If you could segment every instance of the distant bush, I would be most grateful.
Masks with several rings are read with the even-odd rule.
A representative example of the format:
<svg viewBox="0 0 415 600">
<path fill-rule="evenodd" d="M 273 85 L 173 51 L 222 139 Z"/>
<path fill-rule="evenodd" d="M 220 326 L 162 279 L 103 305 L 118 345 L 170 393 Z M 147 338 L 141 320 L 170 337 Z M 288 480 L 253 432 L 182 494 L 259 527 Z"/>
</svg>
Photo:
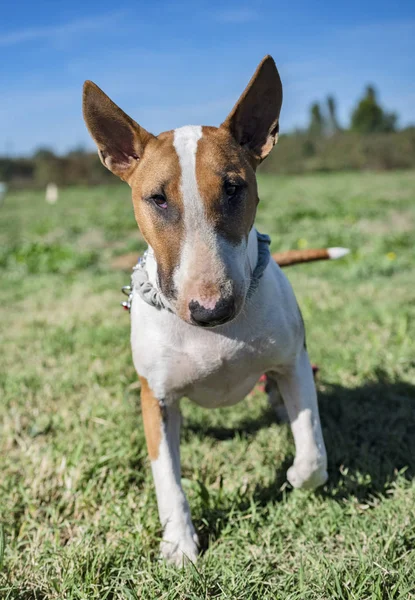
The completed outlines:
<svg viewBox="0 0 415 600">
<path fill-rule="evenodd" d="M 0 157 L 0 180 L 9 183 L 14 187 L 32 187 L 43 188 L 51 181 L 61 186 L 74 185 L 96 185 L 117 182 L 116 178 L 106 169 L 102 165 L 96 153 L 79 150 L 71 152 L 64 156 L 55 155 L 52 151 L 46 148 L 41 148 L 31 158 L 23 159 L 4 158 Z"/>
<path fill-rule="evenodd" d="M 35 167 L 33 159 L 27 158 L 18 158 L 16 159 L 8 157 L 0 157 L 0 181 L 7 182 L 11 182 L 16 185 L 23 184 L 23 185 L 28 182 L 32 183 L 34 178 L 34 171 Z"/>
<path fill-rule="evenodd" d="M 335 113 L 328 117 L 323 117 L 317 103 L 313 108 L 312 126 L 308 130 L 281 136 L 276 148 L 260 168 L 265 172 L 293 174 L 297 173 L 370 169 L 375 170 L 408 169 L 415 168 L 415 127 L 388 133 L 383 132 L 363 134 L 357 132 L 337 129 Z M 37 151 L 31 159 L 0 158 L 0 181 L 4 181 L 15 188 L 22 187 L 44 188 L 51 181 L 61 186 L 82 185 L 115 184 L 119 182 L 100 162 L 97 154 L 79 150 L 73 151 L 64 156 L 57 156 L 52 151 L 43 148 Z"/>
<path fill-rule="evenodd" d="M 415 168 L 415 128 L 410 128 L 394 133 L 373 133 L 369 135 L 362 135 L 356 132 L 342 131 L 327 137 L 310 135 L 307 131 L 286 136 L 282 135 L 276 147 L 270 156 L 261 167 L 262 172 L 277 173 L 298 173 L 352 170 L 383 170 Z"/>
</svg>

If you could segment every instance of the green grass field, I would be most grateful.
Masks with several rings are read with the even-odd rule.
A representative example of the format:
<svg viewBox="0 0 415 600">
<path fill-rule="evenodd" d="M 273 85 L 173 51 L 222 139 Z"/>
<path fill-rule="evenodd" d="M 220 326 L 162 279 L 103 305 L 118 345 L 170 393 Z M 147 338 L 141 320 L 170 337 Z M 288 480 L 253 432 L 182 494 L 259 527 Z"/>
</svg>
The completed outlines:
<svg viewBox="0 0 415 600">
<path fill-rule="evenodd" d="M 415 172 L 261 177 L 258 228 L 273 235 L 273 250 L 311 246 L 348 246 L 353 253 L 341 261 L 299 266 L 287 271 L 303 311 L 311 360 L 320 367 L 318 384 L 321 414 L 329 458 L 329 482 L 315 494 L 292 490 L 285 482 L 285 472 L 293 457 L 293 445 L 288 425 L 277 425 L 262 393 L 256 393 L 234 408 L 206 411 L 183 401 L 184 421 L 182 448 L 183 481 L 204 551 L 197 565 L 178 571 L 157 560 L 160 530 L 140 411 L 140 397 L 129 349 L 129 316 L 119 307 L 121 286 L 129 281 L 128 275 L 110 268 L 111 259 L 120 254 L 142 250 L 143 244 L 135 225 L 127 186 L 63 190 L 57 206 L 46 205 L 42 192 L 10 193 L 0 211 L 0 298 L 2 350 L 0 369 L 0 521 L 0 599 L 52 599 L 305 599 L 415 599 Z"/>
</svg>

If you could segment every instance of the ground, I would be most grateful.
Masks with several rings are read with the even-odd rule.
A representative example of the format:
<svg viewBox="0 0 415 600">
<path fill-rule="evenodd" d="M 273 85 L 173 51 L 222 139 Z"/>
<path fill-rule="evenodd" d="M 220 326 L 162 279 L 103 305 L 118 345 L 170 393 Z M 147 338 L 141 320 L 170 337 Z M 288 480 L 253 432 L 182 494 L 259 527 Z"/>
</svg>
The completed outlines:
<svg viewBox="0 0 415 600">
<path fill-rule="evenodd" d="M 43 192 L 10 192 L 0 210 L 0 299 L 2 350 L 0 369 L 0 511 L 2 527 L 0 538 L 0 599 L 12 599 L 262 599 L 415 599 L 415 278 L 415 172 L 396 172 L 279 177 L 263 176 L 260 180 L 259 230 L 272 234 L 272 250 L 312 246 L 348 246 L 352 253 L 343 260 L 293 267 L 287 271 L 297 294 L 307 327 L 307 342 L 312 361 L 320 366 L 318 385 L 322 421 L 329 457 L 329 481 L 317 494 L 291 490 L 284 477 L 294 455 L 289 426 L 277 425 L 262 393 L 256 393 L 234 408 L 213 411 L 203 410 L 183 401 L 184 425 L 182 440 L 183 482 L 204 551 L 198 564 L 179 572 L 157 560 L 160 531 L 140 412 L 140 395 L 129 350 L 129 316 L 120 307 L 120 288 L 129 277 L 111 266 L 115 257 L 144 248 L 136 229 L 127 186 L 63 189 L 57 205 L 46 205 Z"/>
</svg>

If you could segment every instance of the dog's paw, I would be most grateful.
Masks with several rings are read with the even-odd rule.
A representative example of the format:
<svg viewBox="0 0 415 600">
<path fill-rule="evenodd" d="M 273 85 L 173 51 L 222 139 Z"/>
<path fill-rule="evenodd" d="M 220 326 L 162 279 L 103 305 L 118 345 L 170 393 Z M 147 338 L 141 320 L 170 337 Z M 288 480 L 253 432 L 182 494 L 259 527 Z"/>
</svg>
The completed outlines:
<svg viewBox="0 0 415 600">
<path fill-rule="evenodd" d="M 192 525 L 183 527 L 170 527 L 165 532 L 160 547 L 161 554 L 168 563 L 178 567 L 182 567 L 189 562 L 195 563 L 197 559 L 199 543 L 197 535 Z"/>
<path fill-rule="evenodd" d="M 325 483 L 328 477 L 326 466 L 326 460 L 317 460 L 311 461 L 307 459 L 303 459 L 301 460 L 295 460 L 293 465 L 287 470 L 287 478 L 289 482 L 294 488 L 315 489 Z"/>
</svg>

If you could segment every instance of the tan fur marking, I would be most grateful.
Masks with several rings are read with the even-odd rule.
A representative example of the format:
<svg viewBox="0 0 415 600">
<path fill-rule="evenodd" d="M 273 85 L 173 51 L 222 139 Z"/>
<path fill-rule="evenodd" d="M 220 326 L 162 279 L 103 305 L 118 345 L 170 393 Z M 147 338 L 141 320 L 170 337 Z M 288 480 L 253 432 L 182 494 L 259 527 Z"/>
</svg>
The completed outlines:
<svg viewBox="0 0 415 600">
<path fill-rule="evenodd" d="M 151 461 L 157 460 L 159 453 L 159 449 L 161 440 L 162 424 L 162 418 L 160 406 L 158 401 L 153 394 L 149 386 L 147 381 L 144 377 L 140 377 L 141 387 L 141 405 L 143 418 L 144 428 L 149 456 Z"/>
<path fill-rule="evenodd" d="M 160 274 L 160 282 L 164 293 L 169 297 L 169 287 L 172 282 L 173 272 L 180 260 L 180 252 L 183 236 L 183 201 L 181 196 L 180 185 L 181 172 L 177 155 L 173 146 L 173 132 L 166 132 L 149 141 L 130 182 L 135 216 L 138 225 L 147 243 L 153 248 Z M 166 216 L 145 199 L 156 193 L 163 193 L 168 201 Z"/>
<path fill-rule="evenodd" d="M 203 127 L 203 135 L 198 144 L 198 149 L 196 157 L 196 174 L 200 195 L 205 206 L 205 213 L 209 222 L 227 239 L 236 244 L 240 243 L 249 233 L 254 221 L 258 198 L 255 174 L 245 152 L 235 141 L 225 128 Z M 223 186 L 225 178 L 232 180 L 232 176 L 242 178 L 247 184 L 240 207 L 235 210 L 231 219 L 224 209 Z"/>
</svg>

